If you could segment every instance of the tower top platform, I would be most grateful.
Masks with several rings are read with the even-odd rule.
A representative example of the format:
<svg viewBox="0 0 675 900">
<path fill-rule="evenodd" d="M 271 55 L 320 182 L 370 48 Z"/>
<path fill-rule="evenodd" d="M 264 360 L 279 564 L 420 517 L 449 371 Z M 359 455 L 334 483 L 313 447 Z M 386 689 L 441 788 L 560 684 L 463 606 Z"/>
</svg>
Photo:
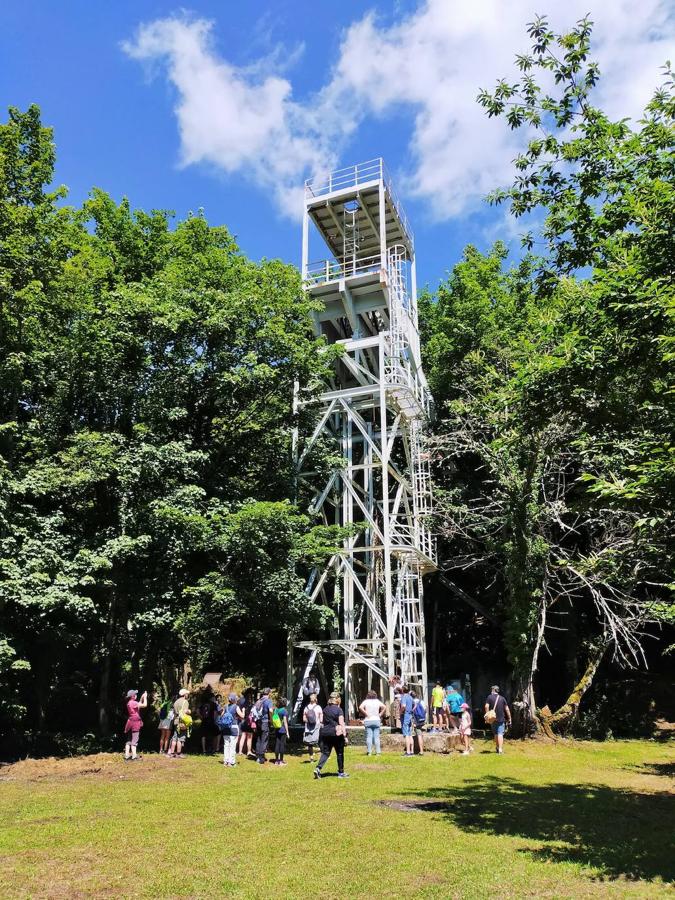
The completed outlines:
<svg viewBox="0 0 675 900">
<path fill-rule="evenodd" d="M 398 244 L 405 246 L 411 258 L 414 254 L 413 248 L 414 242 L 413 233 L 404 210 L 395 192 L 392 180 L 381 157 L 314 177 L 305 182 L 305 209 L 332 255 L 339 261 L 344 255 L 345 231 L 345 209 L 355 208 L 356 226 L 360 239 L 356 255 L 359 260 L 367 260 L 381 255 L 383 236 L 387 247 Z M 380 227 L 380 215 L 382 207 L 380 200 L 381 188 L 384 196 L 384 232 Z"/>
</svg>

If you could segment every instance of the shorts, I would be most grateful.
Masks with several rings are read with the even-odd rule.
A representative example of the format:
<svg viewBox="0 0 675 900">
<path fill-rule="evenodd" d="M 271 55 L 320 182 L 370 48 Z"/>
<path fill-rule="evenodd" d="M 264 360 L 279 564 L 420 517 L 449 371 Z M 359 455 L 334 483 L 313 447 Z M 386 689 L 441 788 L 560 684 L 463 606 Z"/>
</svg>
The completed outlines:
<svg viewBox="0 0 675 900">
<path fill-rule="evenodd" d="M 176 742 L 181 744 L 181 745 L 185 743 L 187 739 L 187 733 L 185 732 L 180 733 L 174 729 L 173 738 Z"/>
<path fill-rule="evenodd" d="M 433 715 L 438 717 L 442 715 L 443 713 L 443 707 L 433 707 Z"/>
<path fill-rule="evenodd" d="M 505 722 L 499 723 L 491 723 L 492 734 L 496 736 L 500 735 L 504 735 L 505 731 Z"/>
<path fill-rule="evenodd" d="M 158 728 L 160 730 L 171 730 L 173 722 L 173 718 L 167 718 L 159 721 Z"/>
<path fill-rule="evenodd" d="M 401 726 L 402 734 L 407 737 L 412 736 L 412 719 L 409 719 L 402 721 Z"/>
</svg>

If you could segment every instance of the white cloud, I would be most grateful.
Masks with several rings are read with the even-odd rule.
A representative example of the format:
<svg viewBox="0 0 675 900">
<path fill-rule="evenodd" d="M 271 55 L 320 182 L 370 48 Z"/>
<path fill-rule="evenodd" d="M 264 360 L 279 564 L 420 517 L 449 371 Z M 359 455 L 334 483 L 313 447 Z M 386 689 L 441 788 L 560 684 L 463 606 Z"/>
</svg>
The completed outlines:
<svg viewBox="0 0 675 900">
<path fill-rule="evenodd" d="M 336 157 L 328 148 L 322 135 L 314 130 L 311 117 L 303 107 L 293 102 L 291 84 L 286 78 L 264 74 L 265 65 L 238 68 L 217 56 L 211 41 L 212 22 L 169 17 L 141 26 L 133 40 L 124 43 L 123 48 L 130 58 L 163 65 L 178 94 L 176 113 L 180 135 L 182 164 L 208 163 L 228 173 L 244 172 L 259 184 L 273 190 L 280 209 L 293 216 L 300 215 L 301 185 L 303 173 L 329 168 L 336 164 Z"/>
<path fill-rule="evenodd" d="M 474 101 L 479 87 L 491 87 L 499 76 L 512 77 L 514 54 L 529 48 L 524 26 L 536 15 L 531 0 L 482 0 L 468 5 L 461 0 L 428 0 L 392 26 L 381 26 L 373 13 L 355 22 L 345 31 L 336 67 L 325 75 L 325 88 L 302 104 L 293 100 L 291 82 L 262 68 L 239 69 L 218 56 L 211 42 L 209 21 L 168 18 L 141 27 L 134 40 L 125 45 L 126 52 L 135 59 L 165 62 L 167 74 L 178 93 L 177 111 L 183 163 L 208 162 L 228 172 L 243 172 L 263 187 L 274 189 L 280 210 L 295 217 L 299 211 L 299 186 L 306 175 L 335 166 L 353 132 L 367 115 L 386 118 L 389 113 L 410 110 L 410 129 L 399 137 L 410 150 L 413 166 L 404 176 L 405 192 L 425 200 L 435 218 L 443 219 L 470 211 L 491 188 L 510 180 L 511 166 L 523 136 L 509 131 L 502 120 L 489 120 Z M 671 55 L 675 28 L 667 0 L 567 0 L 563 10 L 550 18 L 554 30 L 565 30 L 589 10 L 595 22 L 592 56 L 600 61 L 602 76 L 595 100 L 614 117 L 639 115 L 657 82 L 659 66 Z"/>
</svg>

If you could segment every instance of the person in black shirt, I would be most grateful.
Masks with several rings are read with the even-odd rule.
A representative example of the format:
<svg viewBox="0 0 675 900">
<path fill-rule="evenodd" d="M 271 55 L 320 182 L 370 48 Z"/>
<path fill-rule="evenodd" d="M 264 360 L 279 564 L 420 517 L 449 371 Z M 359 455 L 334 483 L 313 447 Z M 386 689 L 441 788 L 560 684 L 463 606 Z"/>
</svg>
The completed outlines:
<svg viewBox="0 0 675 900">
<path fill-rule="evenodd" d="M 490 693 L 486 699 L 484 710 L 486 714 L 491 710 L 494 710 L 495 718 L 490 724 L 495 740 L 495 749 L 498 754 L 503 754 L 503 746 L 504 734 L 506 726 L 511 724 L 511 713 L 506 700 L 499 692 L 499 686 L 493 685 Z"/>
<path fill-rule="evenodd" d="M 346 731 L 344 712 L 340 705 L 340 696 L 336 691 L 330 694 L 328 705 L 323 709 L 323 722 L 320 732 L 320 739 L 321 755 L 317 766 L 314 770 L 314 776 L 317 780 L 322 777 L 322 769 L 329 757 L 332 750 L 335 749 L 338 767 L 338 778 L 345 778 L 349 776 L 344 771 L 344 751 Z"/>
</svg>

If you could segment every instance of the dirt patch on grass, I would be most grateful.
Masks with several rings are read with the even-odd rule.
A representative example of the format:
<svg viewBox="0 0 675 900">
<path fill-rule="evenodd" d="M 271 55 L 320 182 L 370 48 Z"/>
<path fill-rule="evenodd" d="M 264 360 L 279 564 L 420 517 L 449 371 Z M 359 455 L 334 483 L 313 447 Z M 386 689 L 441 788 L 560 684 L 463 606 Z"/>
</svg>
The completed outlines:
<svg viewBox="0 0 675 900">
<path fill-rule="evenodd" d="M 353 770 L 378 771 L 383 771 L 390 770 L 394 767 L 392 765 L 380 764 L 373 764 L 357 763 L 350 767 Z"/>
<path fill-rule="evenodd" d="M 91 778 L 113 781 L 124 779 L 145 781 L 165 777 L 168 768 L 185 767 L 186 761 L 168 759 L 158 755 L 148 755 L 134 762 L 125 762 L 121 754 L 102 754 L 61 759 L 54 758 L 38 759 L 28 759 L 0 768 L 0 782 L 33 782 L 45 780 L 62 781 L 83 778 Z"/>
<path fill-rule="evenodd" d="M 450 802 L 423 800 L 409 800 L 405 801 L 399 800 L 379 800 L 373 802 L 377 805 L 403 812 L 448 812 L 451 808 Z"/>
</svg>

